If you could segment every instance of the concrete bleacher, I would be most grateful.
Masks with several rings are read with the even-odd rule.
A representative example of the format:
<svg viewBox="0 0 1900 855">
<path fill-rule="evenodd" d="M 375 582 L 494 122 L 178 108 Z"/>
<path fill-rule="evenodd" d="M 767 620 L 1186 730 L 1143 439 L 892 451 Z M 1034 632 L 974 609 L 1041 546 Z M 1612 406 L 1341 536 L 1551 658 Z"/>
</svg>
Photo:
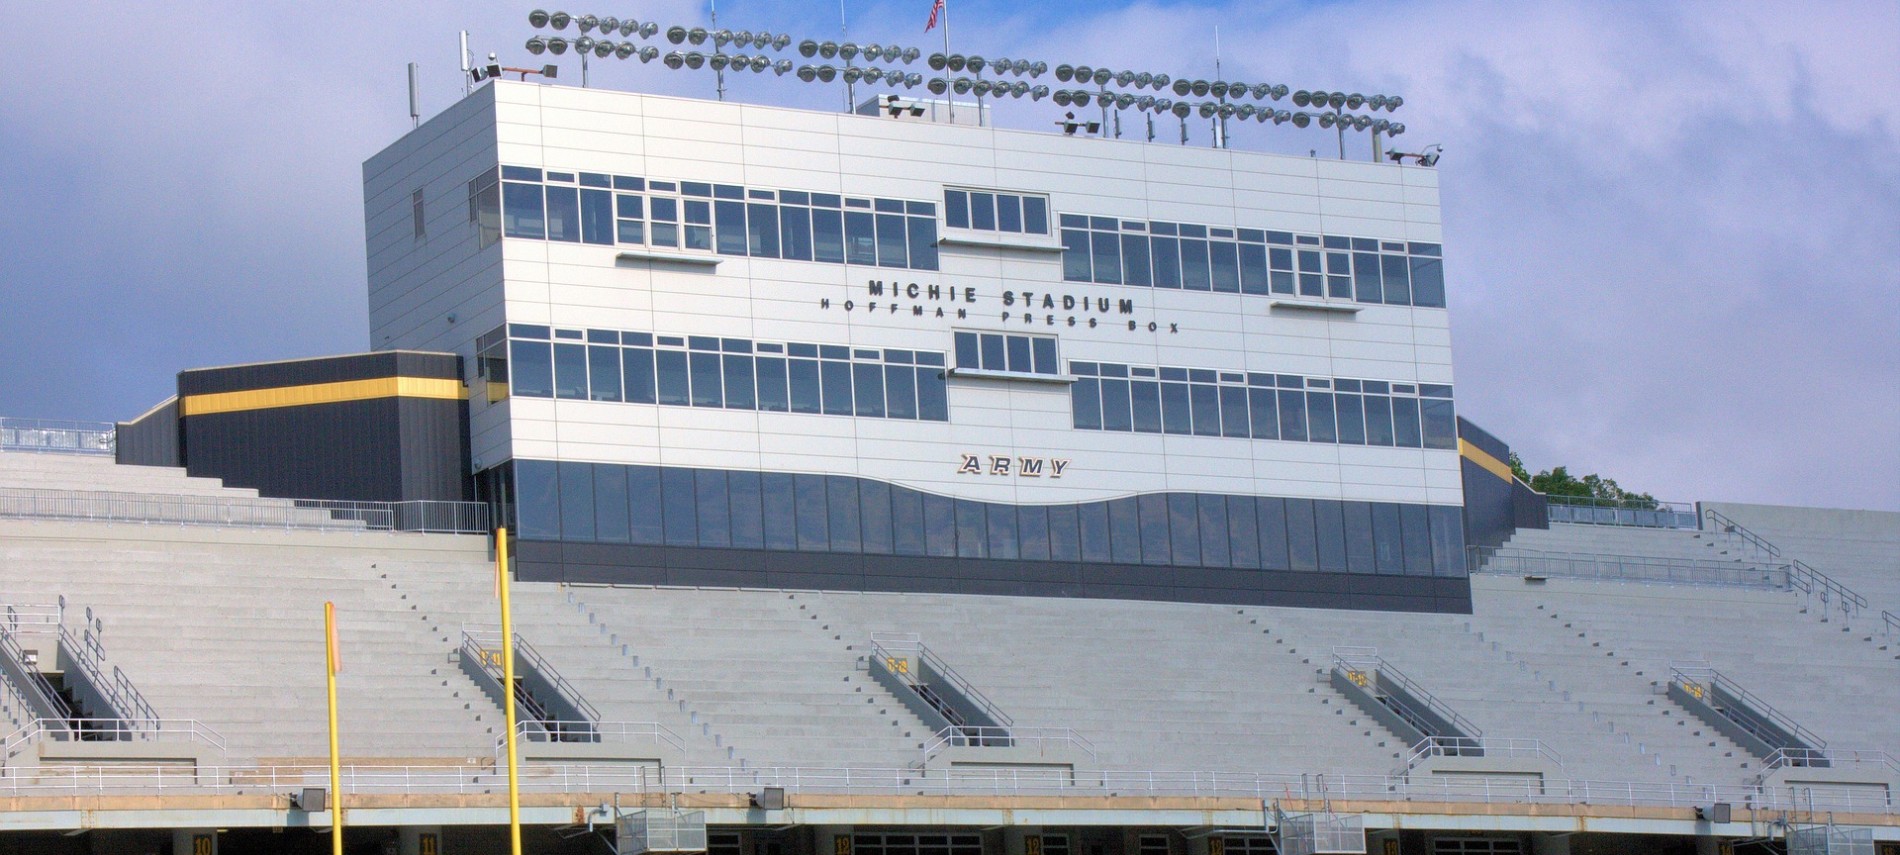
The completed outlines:
<svg viewBox="0 0 1900 855">
<path fill-rule="evenodd" d="M 98 491 L 255 499 L 260 494 L 254 489 L 225 487 L 219 479 L 188 476 L 183 468 L 171 467 L 120 465 L 105 456 L 40 453 L 0 453 L 0 486 L 27 489 L 79 491 Z"/>
<path fill-rule="evenodd" d="M 1868 598 L 1876 621 L 1881 610 L 1900 614 L 1900 513 L 1869 511 L 1799 508 L 1731 503 L 1708 503 L 1708 506 L 1745 527 L 1778 548 L 1784 555 L 1803 561 Z"/>
<path fill-rule="evenodd" d="M 521 585 L 516 598 L 517 631 L 527 637 L 600 709 L 604 718 L 660 722 L 686 738 L 689 765 L 857 765 L 902 769 L 918 761 L 931 729 L 857 667 L 852 638 L 830 622 L 815 594 L 752 591 L 578 588 L 569 597 L 553 586 Z"/>
</svg>

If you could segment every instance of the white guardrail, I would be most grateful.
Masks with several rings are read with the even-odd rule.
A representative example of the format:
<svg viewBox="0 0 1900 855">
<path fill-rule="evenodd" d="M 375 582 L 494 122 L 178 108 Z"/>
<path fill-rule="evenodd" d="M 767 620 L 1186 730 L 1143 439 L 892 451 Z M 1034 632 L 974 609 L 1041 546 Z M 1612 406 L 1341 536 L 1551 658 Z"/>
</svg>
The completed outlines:
<svg viewBox="0 0 1900 855">
<path fill-rule="evenodd" d="M 1272 800 L 1329 798 L 1334 801 L 1427 802 L 1527 805 L 1659 806 L 1685 808 L 1725 801 L 1741 809 L 1900 813 L 1889 797 L 1868 788 L 1813 786 L 1707 786 L 1665 783 L 1460 776 L 1336 775 L 1166 771 L 1095 771 L 959 768 L 927 771 L 895 768 L 641 766 L 538 763 L 524 770 L 519 787 L 525 793 L 752 793 L 765 786 L 782 787 L 789 793 L 885 795 L 1048 796 L 1106 797 L 1209 796 Z M 328 768 L 323 766 L 112 766 L 14 767 L 0 771 L 0 796 L 59 796 L 122 794 L 177 795 L 285 791 L 307 786 L 328 786 Z M 347 794 L 494 794 L 506 791 L 506 772 L 491 766 L 356 766 L 344 766 L 342 789 Z"/>
</svg>

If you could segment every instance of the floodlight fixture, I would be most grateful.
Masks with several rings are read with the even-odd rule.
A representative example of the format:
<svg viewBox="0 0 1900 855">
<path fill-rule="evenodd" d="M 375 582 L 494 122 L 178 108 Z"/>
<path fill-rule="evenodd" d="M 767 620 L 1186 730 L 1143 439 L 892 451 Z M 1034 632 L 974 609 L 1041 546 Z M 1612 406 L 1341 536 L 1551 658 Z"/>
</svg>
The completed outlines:
<svg viewBox="0 0 1900 855">
<path fill-rule="evenodd" d="M 659 56 L 659 52 L 656 46 L 644 46 L 639 51 L 638 55 L 642 63 L 649 63 Z"/>
<path fill-rule="evenodd" d="M 915 72 L 905 73 L 904 80 L 904 84 L 906 88 L 914 88 L 923 82 L 923 75 Z"/>
<path fill-rule="evenodd" d="M 1349 118 L 1352 126 L 1355 131 L 1364 131 L 1373 124 L 1373 120 L 1371 117 L 1364 115 L 1358 115 Z"/>
<path fill-rule="evenodd" d="M 733 41 L 733 33 L 727 29 L 718 29 L 711 34 L 716 47 L 723 47 Z"/>
<path fill-rule="evenodd" d="M 774 50 L 784 50 L 791 42 L 791 38 L 788 34 L 780 33 L 775 35 L 771 41 L 771 45 Z"/>
<path fill-rule="evenodd" d="M 1403 103 L 1403 97 L 1395 95 L 1387 97 L 1386 108 L 1389 113 L 1397 110 Z"/>
<path fill-rule="evenodd" d="M 630 38 L 640 31 L 641 27 L 641 23 L 635 19 L 629 18 L 621 21 L 619 30 L 622 36 Z"/>
<path fill-rule="evenodd" d="M 799 54 L 804 57 L 809 58 L 815 56 L 818 51 L 818 44 L 815 40 L 807 39 L 800 42 L 798 49 Z"/>
<path fill-rule="evenodd" d="M 1025 96 L 1030 92 L 1031 88 L 1030 84 L 1025 81 L 1019 80 L 1010 84 L 1011 96 L 1019 98 Z"/>
<path fill-rule="evenodd" d="M 659 31 L 659 27 L 657 23 L 650 21 L 642 23 L 639 29 L 639 33 L 643 39 L 652 39 Z"/>
<path fill-rule="evenodd" d="M 1055 67 L 1055 75 L 1058 81 L 1063 82 L 1070 82 L 1074 76 L 1074 67 L 1067 64 L 1062 64 Z"/>
<path fill-rule="evenodd" d="M 750 66 L 755 73 L 761 73 L 774 67 L 773 61 L 768 57 L 764 55 L 755 55 L 751 57 Z M 789 61 L 785 61 L 789 68 Z"/>
<path fill-rule="evenodd" d="M 1169 87 L 1171 80 L 1170 76 L 1165 73 L 1155 73 L 1153 80 L 1153 86 L 1158 91 L 1166 90 Z"/>
<path fill-rule="evenodd" d="M 867 62 L 877 61 L 882 56 L 882 46 L 877 43 L 868 43 L 859 47 L 861 53 Z"/>
<path fill-rule="evenodd" d="M 1327 105 L 1336 111 L 1343 108 L 1347 99 L 1345 94 L 1340 92 L 1335 91 L 1330 93 L 1328 97 Z"/>
<path fill-rule="evenodd" d="M 706 29 L 697 27 L 690 29 L 687 33 L 687 38 L 690 43 L 697 46 L 702 44 L 708 39 L 708 33 Z"/>
<path fill-rule="evenodd" d="M 961 72 L 966 68 L 967 60 L 965 56 L 960 54 L 951 54 L 946 57 L 946 69 L 952 72 Z"/>
<path fill-rule="evenodd" d="M 594 52 L 597 57 L 604 58 L 614 55 L 621 45 L 610 40 L 603 39 L 596 42 Z M 629 52 L 631 52 L 631 46 L 629 46 Z"/>
<path fill-rule="evenodd" d="M 527 42 L 525 46 L 529 53 L 533 55 L 541 55 L 547 48 L 547 41 L 542 37 L 538 35 L 530 38 Z"/>
<path fill-rule="evenodd" d="M 1148 88 L 1153 82 L 1153 74 L 1144 71 L 1136 74 L 1134 80 L 1134 85 L 1138 88 Z"/>
<path fill-rule="evenodd" d="M 1049 68 L 1048 64 L 1043 61 L 1036 61 L 1030 65 L 1029 73 L 1032 78 L 1036 78 L 1048 72 Z"/>
<path fill-rule="evenodd" d="M 1386 133 L 1391 136 L 1396 136 L 1405 133 L 1405 124 L 1394 122 L 1388 128 Z"/>
<path fill-rule="evenodd" d="M 854 66 L 848 66 L 843 70 L 842 75 L 845 82 L 849 84 L 855 84 L 862 78 L 862 70 Z"/>
<path fill-rule="evenodd" d="M 1021 59 L 1017 59 L 1011 65 L 1011 72 L 1017 76 L 1027 76 L 1032 67 L 1030 61 Z"/>
<path fill-rule="evenodd" d="M 1143 111 L 1147 111 L 1152 109 L 1156 100 L 1154 96 L 1148 95 L 1141 95 L 1136 98 L 1134 105 L 1136 109 Z"/>
<path fill-rule="evenodd" d="M 1285 123 L 1289 120 L 1291 115 L 1288 111 L 1281 110 L 1271 111 L 1271 119 L 1276 125 Z"/>
<path fill-rule="evenodd" d="M 973 93 L 980 97 L 991 93 L 993 86 L 992 82 L 986 79 L 978 79 L 973 82 L 971 88 Z"/>
<path fill-rule="evenodd" d="M 579 32 L 586 33 L 593 31 L 598 24 L 598 17 L 591 15 L 585 15 L 575 20 Z"/>
<path fill-rule="evenodd" d="M 614 55 L 620 59 L 627 59 L 633 56 L 637 51 L 637 46 L 629 41 L 624 41 L 617 44 L 614 50 Z"/>
<path fill-rule="evenodd" d="M 1039 84 L 1032 87 L 1029 94 L 1032 100 L 1039 100 L 1050 95 L 1050 88 L 1046 85 Z"/>
<path fill-rule="evenodd" d="M 550 15 L 546 10 L 536 8 L 528 14 L 528 20 L 531 26 L 538 29 L 545 27 L 549 23 Z"/>
<path fill-rule="evenodd" d="M 1267 84 L 1255 84 L 1248 88 L 1248 92 L 1255 100 L 1263 100 L 1267 98 L 1270 93 L 1271 87 Z"/>
<path fill-rule="evenodd" d="M 1375 133 L 1383 133 L 1387 131 L 1392 123 L 1389 120 L 1382 118 L 1371 119 L 1370 126 Z"/>
<path fill-rule="evenodd" d="M 1186 118 L 1191 115 L 1194 109 L 1192 105 L 1184 101 L 1178 101 L 1173 103 L 1170 109 L 1173 114 L 1180 118 Z"/>
<path fill-rule="evenodd" d="M 686 40 L 688 33 L 687 29 L 681 26 L 676 25 L 669 28 L 666 33 L 666 37 L 670 43 L 677 45 L 682 43 Z"/>
<path fill-rule="evenodd" d="M 991 60 L 990 66 L 993 73 L 1000 75 L 1011 73 L 1014 69 L 1014 65 L 1008 58 L 998 58 Z"/>
<path fill-rule="evenodd" d="M 726 69 L 731 60 L 729 56 L 722 53 L 716 53 L 708 59 L 708 65 L 716 71 L 722 71 Z"/>
<path fill-rule="evenodd" d="M 1077 65 L 1074 68 L 1073 76 L 1074 82 L 1081 83 L 1087 83 L 1092 80 L 1094 72 L 1094 68 L 1084 65 Z"/>
<path fill-rule="evenodd" d="M 952 86 L 953 91 L 958 94 L 966 94 L 970 92 L 973 84 L 972 79 L 965 77 L 958 77 L 953 81 Z"/>
<path fill-rule="evenodd" d="M 973 54 L 965 57 L 965 64 L 967 69 L 974 74 L 980 74 L 984 69 L 986 65 L 986 59 L 980 55 Z"/>
<path fill-rule="evenodd" d="M 1132 107 L 1135 101 L 1135 96 L 1128 93 L 1121 93 L 1113 96 L 1114 106 L 1118 109 L 1126 109 Z"/>
<path fill-rule="evenodd" d="M 830 41 L 825 41 L 818 46 L 818 53 L 821 58 L 827 59 L 831 59 L 836 57 L 838 53 L 838 47 L 837 43 Z"/>
<path fill-rule="evenodd" d="M 696 70 L 702 67 L 706 61 L 706 56 L 702 53 L 696 52 L 688 52 L 685 56 L 686 64 L 688 68 Z"/>
<path fill-rule="evenodd" d="M 817 70 L 818 77 L 821 82 L 829 83 L 836 79 L 838 71 L 836 67 L 827 64 L 819 66 Z"/>
<path fill-rule="evenodd" d="M 796 71 L 797 78 L 803 82 L 809 83 L 816 79 L 817 73 L 816 69 L 813 65 L 806 64 L 798 67 Z"/>
<path fill-rule="evenodd" d="M 1211 81 L 1207 86 L 1207 91 L 1211 94 L 1218 98 L 1225 98 L 1228 93 L 1228 86 L 1224 81 Z"/>
<path fill-rule="evenodd" d="M 1052 99 L 1058 106 L 1070 106 L 1073 102 L 1070 90 L 1063 89 L 1054 91 Z"/>
<path fill-rule="evenodd" d="M 842 58 L 848 61 L 856 57 L 859 52 L 858 44 L 850 42 L 845 42 L 838 45 L 837 53 Z"/>
<path fill-rule="evenodd" d="M 1190 86 L 1190 90 L 1195 97 L 1205 97 L 1211 92 L 1211 86 L 1208 81 L 1198 79 L 1191 82 Z"/>
<path fill-rule="evenodd" d="M 1186 96 L 1190 94 L 1192 87 L 1192 82 L 1185 79 L 1175 79 L 1172 84 L 1172 90 L 1176 96 Z"/>
<path fill-rule="evenodd" d="M 1303 128 L 1308 127 L 1311 122 L 1312 118 L 1309 114 L 1303 111 L 1292 113 L 1291 121 L 1296 127 Z"/>
<path fill-rule="evenodd" d="M 547 45 L 549 52 L 555 55 L 560 55 L 565 54 L 569 46 L 569 41 L 564 37 L 557 36 L 548 39 Z"/>
<path fill-rule="evenodd" d="M 1166 98 L 1155 98 L 1151 107 L 1152 111 L 1158 114 L 1163 114 L 1171 112 L 1174 103 L 1172 99 Z"/>
<path fill-rule="evenodd" d="M 1108 68 L 1097 68 L 1094 72 L 1092 81 L 1098 85 L 1105 85 L 1113 78 L 1113 74 Z"/>
<path fill-rule="evenodd" d="M 737 30 L 732 35 L 734 41 L 741 46 L 751 43 L 754 39 L 753 35 L 750 31 L 744 30 Z"/>
<path fill-rule="evenodd" d="M 906 64 L 914 63 L 921 55 L 921 51 L 918 48 L 912 47 L 905 47 L 899 55 L 900 60 Z"/>
<path fill-rule="evenodd" d="M 1353 93 L 1346 96 L 1344 103 L 1346 109 L 1353 110 L 1359 110 L 1366 102 L 1366 98 L 1363 94 L 1357 93 Z"/>
<path fill-rule="evenodd" d="M 1248 84 L 1242 82 L 1232 81 L 1227 81 L 1227 86 L 1230 96 L 1237 98 L 1245 97 L 1249 88 Z"/>
<path fill-rule="evenodd" d="M 1312 102 L 1312 93 L 1303 89 L 1293 93 L 1292 98 L 1293 102 L 1296 106 L 1303 107 L 1309 106 Z"/>
<path fill-rule="evenodd" d="M 1113 78 L 1118 86 L 1126 87 L 1130 85 L 1135 78 L 1135 73 L 1129 70 L 1124 69 L 1116 73 Z"/>
<path fill-rule="evenodd" d="M 1329 129 L 1335 126 L 1338 122 L 1338 118 L 1337 114 L 1329 112 L 1319 114 L 1318 123 L 1321 128 Z"/>
<path fill-rule="evenodd" d="M 595 45 L 595 40 L 589 36 L 581 36 L 573 41 L 573 47 L 577 54 L 583 54 L 591 52 Z"/>
<path fill-rule="evenodd" d="M 1255 106 L 1251 104 L 1240 104 L 1234 109 L 1234 114 L 1243 121 L 1253 117 L 1256 110 Z"/>
<path fill-rule="evenodd" d="M 598 28 L 603 35 L 609 35 L 620 28 L 620 20 L 615 17 L 609 16 L 598 19 Z"/>
<path fill-rule="evenodd" d="M 936 77 L 928 81 L 927 88 L 931 93 L 939 95 L 945 94 L 948 88 L 946 80 L 940 77 Z"/>
<path fill-rule="evenodd" d="M 947 69 L 947 56 L 942 53 L 932 53 L 927 60 L 927 66 L 932 70 L 940 71 Z"/>
<path fill-rule="evenodd" d="M 555 30 L 564 30 L 572 19 L 571 14 L 561 11 L 556 11 L 549 16 L 548 24 Z"/>
<path fill-rule="evenodd" d="M 684 54 L 678 51 L 671 51 L 666 54 L 663 60 L 664 65 L 670 69 L 679 70 L 684 64 Z"/>
<path fill-rule="evenodd" d="M 1197 106 L 1196 112 L 1203 118 L 1212 118 L 1215 114 L 1217 105 L 1213 102 L 1200 102 Z"/>
</svg>

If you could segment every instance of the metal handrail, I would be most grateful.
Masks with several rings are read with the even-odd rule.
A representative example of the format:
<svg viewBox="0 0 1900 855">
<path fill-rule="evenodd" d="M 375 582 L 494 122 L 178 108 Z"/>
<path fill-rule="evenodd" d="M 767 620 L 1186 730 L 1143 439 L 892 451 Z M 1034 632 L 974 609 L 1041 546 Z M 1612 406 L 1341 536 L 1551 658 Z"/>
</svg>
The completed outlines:
<svg viewBox="0 0 1900 855">
<path fill-rule="evenodd" d="M 1892 633 L 1900 629 L 1900 616 L 1890 611 L 1883 610 L 1881 613 L 1884 628 L 1883 633 Z"/>
<path fill-rule="evenodd" d="M 1422 686 L 1378 655 L 1376 647 L 1354 646 L 1335 646 L 1333 650 L 1334 668 L 1343 672 L 1350 678 L 1353 674 L 1371 672 L 1375 678 L 1374 684 L 1389 680 L 1425 705 L 1431 711 L 1456 727 L 1465 735 L 1474 738 L 1483 736 L 1482 729 L 1438 699 Z M 1388 695 L 1387 699 L 1402 707 L 1407 706 Z"/>
<path fill-rule="evenodd" d="M 48 738 L 58 741 L 75 741 L 99 738 L 103 741 L 177 742 L 201 742 L 223 753 L 226 747 L 225 738 L 211 726 L 197 719 L 126 718 L 78 718 L 59 720 L 36 717 L 0 740 L 1 756 L 11 756 L 19 746 Z"/>
<path fill-rule="evenodd" d="M 0 518 L 16 518 L 295 530 L 394 531 L 436 533 L 484 534 L 488 532 L 487 506 L 481 503 L 424 501 L 382 502 L 232 497 L 5 487 L 0 489 Z"/>
<path fill-rule="evenodd" d="M 1597 499 L 1592 497 L 1574 497 L 1543 494 L 1546 500 L 1546 518 L 1551 522 L 1587 525 L 1601 525 L 1649 528 L 1694 529 L 1698 527 L 1698 519 L 1694 503 L 1656 501 L 1653 507 L 1644 507 L 1626 500 Z"/>
<path fill-rule="evenodd" d="M 1780 748 L 1762 760 L 1764 772 L 1784 767 L 1837 766 L 1844 764 L 1867 765 L 1878 765 L 1896 773 L 1900 773 L 1900 759 L 1885 750 L 1875 749 L 1830 747 L 1821 749 Z"/>
<path fill-rule="evenodd" d="M 1674 559 L 1630 555 L 1558 552 L 1504 547 L 1468 546 L 1470 565 L 1475 573 L 1489 575 L 1529 575 L 1553 577 L 1615 580 L 1782 590 L 1791 590 L 1790 569 L 1786 563 L 1743 564 L 1705 559 Z"/>
<path fill-rule="evenodd" d="M 63 624 L 59 629 L 59 640 L 63 649 L 67 650 L 93 687 L 103 694 L 116 719 L 157 721 L 159 717 L 154 709 L 117 665 L 112 666 L 110 677 L 105 673 L 104 651 L 97 634 L 90 625 L 85 631 L 83 641 L 75 638 Z"/>
<path fill-rule="evenodd" d="M 870 642 L 870 653 L 888 663 L 903 657 L 899 654 L 908 654 L 916 657 L 920 663 L 927 665 L 967 699 L 974 703 L 995 721 L 1006 729 L 1013 724 L 1013 719 L 951 666 L 927 647 L 918 635 L 909 633 L 895 634 L 873 632 Z M 913 668 L 906 676 L 912 683 L 919 682 L 917 672 Z"/>
<path fill-rule="evenodd" d="M 535 723 L 524 721 L 516 722 L 517 738 L 533 742 L 632 743 L 650 742 L 671 747 L 679 751 L 685 751 L 684 741 L 675 733 L 661 723 L 646 721 L 553 720 L 540 723 L 546 727 L 534 728 Z M 495 748 L 498 758 L 506 749 L 506 735 L 497 738 Z M 556 733 L 579 737 L 555 739 Z"/>
<path fill-rule="evenodd" d="M 10 620 L 8 626 L 0 626 L 0 654 L 15 662 L 26 675 L 30 685 L 14 687 L 18 691 L 33 691 L 47 707 L 64 718 L 70 718 L 72 714 L 71 708 L 46 676 L 36 667 L 28 664 L 25 653 L 16 636 Z"/>
<path fill-rule="evenodd" d="M 1348 773 L 1125 770 L 1055 774 L 1045 769 L 966 767 L 928 771 L 897 767 L 651 766 L 537 763 L 519 782 L 522 792 L 571 794 L 700 792 L 751 793 L 763 786 L 783 787 L 789 793 L 833 794 L 1227 796 L 1259 800 L 1331 798 L 1336 801 L 1400 801 L 1519 805 L 1587 804 L 1598 808 L 1653 806 L 1685 808 L 1723 801 L 1753 811 L 1826 810 L 1900 816 L 1900 805 L 1865 789 L 1762 784 L 1718 785 L 1481 775 L 1429 776 Z M 328 766 L 114 764 L 39 768 L 25 774 L 0 769 L 0 792 L 9 795 L 71 795 L 116 793 L 193 795 L 251 791 L 281 791 L 328 781 Z M 492 765 L 362 765 L 343 765 L 340 790 L 346 794 L 393 793 L 492 794 L 502 773 Z"/>
<path fill-rule="evenodd" d="M 514 637 L 514 652 L 518 661 L 524 660 L 546 679 L 590 721 L 600 721 L 600 713 L 537 649 L 517 632 Z M 478 659 L 485 669 L 493 669 L 491 674 L 499 683 L 503 675 L 500 659 L 501 635 L 499 630 L 475 629 L 464 628 L 465 646 L 472 642 Z"/>
<path fill-rule="evenodd" d="M 1406 761 L 1407 769 L 1429 756 L 1466 756 L 1481 755 L 1487 758 L 1502 756 L 1539 756 L 1549 760 L 1561 767 L 1565 765 L 1560 754 L 1540 739 L 1516 737 L 1460 737 L 1428 736 L 1414 745 Z"/>
<path fill-rule="evenodd" d="M 1763 720 L 1801 741 L 1802 746 L 1771 746 L 1778 749 L 1789 748 L 1817 751 L 1827 748 L 1826 741 L 1762 699 L 1706 664 L 1670 664 L 1671 682 L 1681 685 L 1694 696 L 1707 702 L 1712 702 L 1712 690 L 1718 689 L 1725 694 L 1743 703 L 1748 709 L 1740 711 L 1730 710 L 1731 714 L 1740 713 L 1758 721 Z"/>
<path fill-rule="evenodd" d="M 1025 744 L 1032 746 L 1040 753 L 1057 743 L 1076 747 L 1093 759 L 1097 756 L 1093 743 L 1070 727 L 1016 727 L 964 726 L 952 725 L 940 729 L 923 749 L 923 757 L 926 762 L 945 749 L 953 747 L 1020 747 Z"/>
<path fill-rule="evenodd" d="M 1822 602 L 1824 616 L 1829 612 L 1832 603 L 1838 602 L 1844 618 L 1852 619 L 1868 606 L 1866 598 L 1826 574 L 1799 560 L 1782 554 L 1781 550 L 1757 534 L 1712 508 L 1705 508 L 1703 513 L 1716 529 L 1726 534 L 1739 536 L 1746 542 L 1774 558 L 1782 558 L 1788 562 L 1790 582 L 1796 590 L 1809 595 L 1818 594 Z"/>
<path fill-rule="evenodd" d="M 0 417 L 0 452 L 23 452 L 110 455 L 116 453 L 116 425 L 110 422 L 93 422 Z"/>
</svg>

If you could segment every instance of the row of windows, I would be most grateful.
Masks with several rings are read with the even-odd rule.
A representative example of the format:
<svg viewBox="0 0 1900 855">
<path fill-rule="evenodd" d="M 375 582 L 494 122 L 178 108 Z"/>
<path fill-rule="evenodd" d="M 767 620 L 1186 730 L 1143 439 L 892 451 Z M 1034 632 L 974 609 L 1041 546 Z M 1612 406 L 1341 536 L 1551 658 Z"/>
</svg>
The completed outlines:
<svg viewBox="0 0 1900 855">
<path fill-rule="evenodd" d="M 501 227 L 506 236 L 584 243 L 709 251 L 725 255 L 841 263 L 925 270 L 939 269 L 935 203 L 787 190 L 764 190 L 704 182 L 649 181 L 632 176 L 546 171 L 527 167 L 502 166 Z"/>
<path fill-rule="evenodd" d="M 951 228 L 1019 234 L 1045 235 L 1049 234 L 1048 201 L 1046 196 L 958 189 L 945 189 L 945 226 Z"/>
<path fill-rule="evenodd" d="M 1446 306 L 1439 244 L 1379 241 L 1375 239 L 1304 235 L 1254 229 L 1142 221 L 1062 214 L 1063 278 L 1068 281 L 1263 295 L 1280 294 L 1429 307 Z"/>
<path fill-rule="evenodd" d="M 868 479 L 843 476 L 519 460 L 515 462 L 520 533 L 525 539 L 769 550 L 1406 575 L 1465 575 L 1461 526 L 1458 507 L 1184 493 L 1157 493 L 1081 504 L 1021 505 L 948 498 Z"/>
<path fill-rule="evenodd" d="M 1071 372 L 1078 376 L 1071 387 L 1073 422 L 1077 429 L 1202 435 L 1274 440 L 1441 449 L 1456 449 L 1456 424 L 1450 386 L 1349 379 L 1336 379 L 1167 367 L 1151 367 L 1071 361 Z"/>
<path fill-rule="evenodd" d="M 957 368 L 1028 374 L 1059 375 L 1056 337 L 1033 335 L 995 333 L 959 332 L 954 335 Z"/>
<path fill-rule="evenodd" d="M 807 343 L 779 343 L 701 336 L 667 336 L 641 332 L 553 329 L 537 325 L 510 324 L 510 369 L 515 396 L 936 421 L 948 421 L 943 352 L 896 349 L 869 349 Z"/>
</svg>

